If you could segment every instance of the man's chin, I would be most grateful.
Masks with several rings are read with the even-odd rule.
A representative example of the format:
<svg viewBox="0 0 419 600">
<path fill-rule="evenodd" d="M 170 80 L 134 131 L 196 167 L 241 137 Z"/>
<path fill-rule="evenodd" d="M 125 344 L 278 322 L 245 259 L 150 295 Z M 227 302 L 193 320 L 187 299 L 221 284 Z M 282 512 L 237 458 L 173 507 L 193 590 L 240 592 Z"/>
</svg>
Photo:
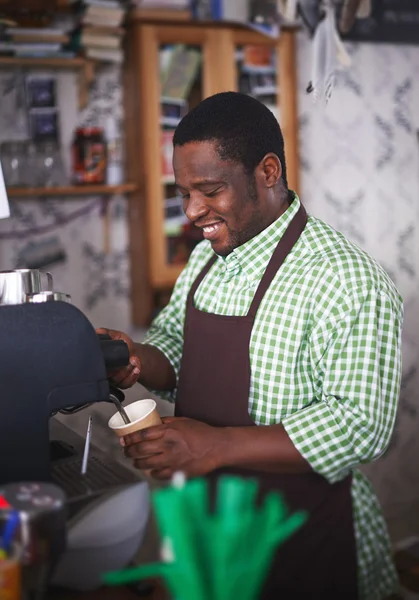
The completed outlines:
<svg viewBox="0 0 419 600">
<path fill-rule="evenodd" d="M 213 250 L 217 255 L 221 257 L 225 257 L 229 255 L 233 250 L 233 249 L 230 244 L 226 243 L 222 243 L 221 241 L 213 241 L 215 242 L 211 242 L 211 245 Z"/>
</svg>

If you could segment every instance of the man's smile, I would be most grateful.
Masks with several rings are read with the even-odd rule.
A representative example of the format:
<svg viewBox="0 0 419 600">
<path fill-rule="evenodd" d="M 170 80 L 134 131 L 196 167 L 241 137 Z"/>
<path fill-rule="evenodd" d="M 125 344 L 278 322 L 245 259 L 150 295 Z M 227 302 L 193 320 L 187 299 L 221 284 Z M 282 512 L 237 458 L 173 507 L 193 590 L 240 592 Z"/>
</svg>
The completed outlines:
<svg viewBox="0 0 419 600">
<path fill-rule="evenodd" d="M 201 228 L 203 232 L 203 235 L 205 239 L 212 240 L 218 237 L 219 232 L 224 222 L 225 221 L 219 221 L 207 225 L 202 227 Z"/>
</svg>

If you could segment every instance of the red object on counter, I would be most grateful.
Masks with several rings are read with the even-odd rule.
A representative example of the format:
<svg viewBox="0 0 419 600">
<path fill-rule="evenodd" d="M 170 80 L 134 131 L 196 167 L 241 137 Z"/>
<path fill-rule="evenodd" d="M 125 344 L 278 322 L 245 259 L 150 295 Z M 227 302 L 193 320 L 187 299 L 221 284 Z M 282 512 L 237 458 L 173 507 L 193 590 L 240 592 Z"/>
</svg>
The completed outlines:
<svg viewBox="0 0 419 600">
<path fill-rule="evenodd" d="M 11 506 L 4 497 L 5 496 L 0 496 L 0 509 L 10 509 L 11 507 Z"/>
</svg>

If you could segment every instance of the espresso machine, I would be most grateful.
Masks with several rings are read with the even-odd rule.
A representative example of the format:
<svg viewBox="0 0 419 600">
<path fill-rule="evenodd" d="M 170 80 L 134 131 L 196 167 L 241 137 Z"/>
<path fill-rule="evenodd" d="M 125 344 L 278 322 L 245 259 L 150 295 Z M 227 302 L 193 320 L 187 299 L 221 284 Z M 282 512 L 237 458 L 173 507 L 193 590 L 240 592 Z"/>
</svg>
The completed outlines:
<svg viewBox="0 0 419 600">
<path fill-rule="evenodd" d="M 122 400 L 119 390 L 111 390 L 107 375 L 109 370 L 128 364 L 129 352 L 124 342 L 97 335 L 94 328 L 83 313 L 71 304 L 70 296 L 53 290 L 52 276 L 33 270 L 0 272 L 0 329 L 1 333 L 0 356 L 1 399 L 0 436 L 0 487 L 22 485 L 26 490 L 32 481 L 56 484 L 65 494 L 67 515 L 66 548 L 55 566 L 52 583 L 80 590 L 99 588 L 102 572 L 125 567 L 133 557 L 141 544 L 149 514 L 149 492 L 147 483 L 131 470 L 107 456 L 106 449 L 90 448 L 88 469 L 82 474 L 82 463 L 85 440 L 53 417 L 56 413 L 77 411 L 98 402 L 109 402 L 115 394 Z"/>
</svg>

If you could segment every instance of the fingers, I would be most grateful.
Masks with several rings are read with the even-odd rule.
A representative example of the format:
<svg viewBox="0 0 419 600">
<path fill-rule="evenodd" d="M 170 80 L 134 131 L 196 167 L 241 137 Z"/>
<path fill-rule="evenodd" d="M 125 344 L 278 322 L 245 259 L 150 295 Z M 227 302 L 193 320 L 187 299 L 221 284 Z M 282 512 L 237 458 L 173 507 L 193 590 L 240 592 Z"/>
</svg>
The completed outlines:
<svg viewBox="0 0 419 600">
<path fill-rule="evenodd" d="M 135 355 L 132 355 L 130 356 L 129 365 L 127 365 L 132 367 L 134 371 L 137 369 L 139 374 L 141 369 L 141 365 L 139 357 Z"/>
<path fill-rule="evenodd" d="M 158 480 L 169 480 L 172 478 L 174 471 L 170 468 L 156 469 L 152 470 L 148 469 L 143 469 L 135 464 L 134 460 L 134 467 L 142 471 L 145 476 L 147 480 L 153 479 Z"/>
<path fill-rule="evenodd" d="M 171 478 L 175 470 L 179 470 L 179 458 L 173 446 L 173 436 L 177 436 L 176 430 L 169 425 L 175 421 L 182 421 L 186 419 L 169 417 L 164 419 L 162 425 L 153 426 L 146 429 L 140 430 L 126 436 L 120 440 L 121 445 L 125 447 L 124 451 L 125 455 L 133 460 L 133 464 L 135 468 L 148 473 L 155 479 L 159 479 L 163 480 Z"/>
<path fill-rule="evenodd" d="M 189 420 L 188 418 L 184 417 L 178 417 L 170 416 L 168 417 L 164 417 L 161 419 L 163 424 L 169 424 L 175 422 Z"/>
<path fill-rule="evenodd" d="M 160 425 L 147 428 L 132 433 L 125 436 L 121 440 L 121 445 L 126 446 L 134 445 L 148 441 L 156 440 L 160 438 L 165 434 L 166 428 Z"/>
<path fill-rule="evenodd" d="M 133 459 L 133 464 L 137 469 L 145 471 L 153 471 L 151 470 L 161 471 L 167 469 L 171 469 L 170 464 L 172 459 L 171 454 L 166 452 L 166 448 L 163 439 L 166 428 L 159 425 L 135 432 L 126 436 L 121 439 L 121 445 L 125 446 L 124 452 L 127 457 Z"/>
<path fill-rule="evenodd" d="M 139 379 L 141 368 L 140 358 L 136 355 L 135 346 L 131 338 L 121 331 L 104 328 L 96 328 L 96 334 L 106 334 L 110 336 L 112 340 L 122 340 L 128 345 L 130 356 L 128 365 L 118 370 L 109 372 L 107 375 L 113 385 L 122 389 L 126 389 L 132 387 Z"/>
<path fill-rule="evenodd" d="M 130 362 L 127 366 L 110 372 L 108 375 L 112 383 L 117 387 L 124 389 L 131 387 L 138 381 L 140 374 L 141 370 L 140 361 L 137 356 L 130 356 Z"/>
<path fill-rule="evenodd" d="M 97 334 L 104 334 L 109 335 L 108 330 L 107 328 L 96 328 L 96 330 L 95 330 Z"/>
<path fill-rule="evenodd" d="M 162 444 L 157 440 L 155 441 L 147 442 L 143 442 L 136 444 L 130 445 L 125 447 L 124 452 L 126 456 L 131 458 L 138 459 L 155 455 L 160 453 L 163 451 Z"/>
<path fill-rule="evenodd" d="M 157 470 L 153 470 L 151 471 L 151 475 L 154 479 L 163 480 L 170 480 L 173 475 L 173 470 L 169 468 L 165 468 L 167 469 Z"/>
<path fill-rule="evenodd" d="M 110 339 L 118 340 L 123 339 L 127 336 L 121 332 L 116 330 L 105 328 L 97 328 L 96 331 L 97 334 L 106 334 L 112 338 Z"/>
<path fill-rule="evenodd" d="M 167 469 L 171 468 L 167 461 L 167 456 L 160 454 L 160 455 L 138 458 L 134 459 L 133 463 L 135 467 L 141 470 L 158 470 Z"/>
<path fill-rule="evenodd" d="M 110 380 L 114 386 L 124 389 L 131 387 L 138 381 L 140 374 L 140 368 L 130 363 L 130 364 L 125 367 L 109 373 Z"/>
</svg>

